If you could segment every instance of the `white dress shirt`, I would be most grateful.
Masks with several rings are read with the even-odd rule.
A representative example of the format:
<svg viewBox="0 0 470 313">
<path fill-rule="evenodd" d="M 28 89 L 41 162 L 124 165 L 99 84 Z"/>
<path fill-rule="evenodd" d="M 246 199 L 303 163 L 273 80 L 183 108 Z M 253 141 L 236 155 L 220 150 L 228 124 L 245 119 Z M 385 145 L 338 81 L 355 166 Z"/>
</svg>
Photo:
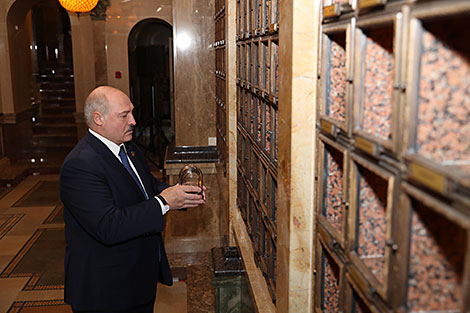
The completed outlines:
<svg viewBox="0 0 470 313">
<path fill-rule="evenodd" d="M 91 134 L 93 135 L 106 145 L 109 149 L 116 157 L 119 161 L 119 162 L 123 163 L 122 162 L 119 156 L 120 147 L 125 144 L 118 145 L 115 143 L 106 138 L 101 135 L 90 129 L 88 129 Z M 136 175 L 145 191 L 145 187 L 140 177 L 131 160 L 126 153 L 126 156 L 132 169 Z M 167 213 L 169 209 L 163 205 L 163 204 L 159 198 L 155 197 L 154 197 L 158 202 L 160 205 L 161 210 L 163 215 Z"/>
</svg>

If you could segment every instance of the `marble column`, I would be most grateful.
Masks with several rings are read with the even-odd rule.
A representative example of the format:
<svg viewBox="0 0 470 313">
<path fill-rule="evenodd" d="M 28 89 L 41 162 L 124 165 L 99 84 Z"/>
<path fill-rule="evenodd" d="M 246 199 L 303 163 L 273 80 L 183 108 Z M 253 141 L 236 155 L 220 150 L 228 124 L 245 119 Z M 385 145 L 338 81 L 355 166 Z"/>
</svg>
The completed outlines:
<svg viewBox="0 0 470 313">
<path fill-rule="evenodd" d="M 225 36 L 226 40 L 226 90 L 227 126 L 226 124 L 228 147 L 227 169 L 228 187 L 228 205 L 230 218 L 229 221 L 229 229 L 232 229 L 231 224 L 235 214 L 238 209 L 237 204 L 237 108 L 236 63 L 236 44 L 235 40 L 227 40 L 236 37 L 236 1 L 226 1 L 225 15 L 226 27 L 226 32 Z M 236 244 L 232 232 L 229 233 L 230 246 Z"/>
<path fill-rule="evenodd" d="M 95 58 L 95 75 L 96 85 L 107 85 L 107 70 L 106 47 L 106 37 L 105 39 L 106 32 L 105 28 L 106 24 L 105 20 L 100 20 L 96 19 L 92 20 L 93 28 L 94 52 Z"/>
<path fill-rule="evenodd" d="M 6 79 L 10 81 L 11 85 L 9 87 L 11 88 L 13 105 L 15 113 L 23 112 L 31 108 L 31 102 L 30 98 L 32 95 L 31 91 L 32 75 L 31 52 L 29 47 L 31 35 L 31 21 L 26 18 L 31 5 L 28 1 L 21 3 L 13 3 L 6 14 L 5 19 L 6 24 L 5 30 L 6 40 L 3 44 L 9 46 L 5 50 L 8 64 L 5 68 Z"/>
<path fill-rule="evenodd" d="M 8 37 L 7 28 L 7 16 L 9 4 L 2 0 L 0 3 L 0 67 L 2 70 L 0 73 L 0 113 L 14 113 L 13 100 L 12 88 L 10 63 L 9 52 Z"/>
<path fill-rule="evenodd" d="M 285 313 L 290 312 L 313 312 L 313 300 L 312 293 L 314 281 L 313 268 L 314 264 L 315 220 L 314 214 L 315 210 L 314 191 L 316 187 L 314 168 L 315 160 L 316 116 L 315 112 L 316 102 L 317 68 L 319 25 L 319 3 L 306 0 L 280 0 L 280 49 L 279 64 L 280 78 L 279 115 L 279 135 L 278 192 L 279 206 L 278 210 L 277 269 L 276 311 Z"/>
<path fill-rule="evenodd" d="M 215 67 L 215 55 L 212 45 L 214 41 L 214 0 L 174 0 L 173 5 L 174 39 L 175 95 L 175 138 L 177 146 L 190 145 L 188 146 L 208 145 L 208 137 L 216 137 L 215 118 L 216 107 L 214 99 L 215 93 L 215 77 L 214 73 Z"/>
<path fill-rule="evenodd" d="M 93 25 L 90 16 L 84 14 L 79 16 L 69 13 L 70 20 L 71 24 L 72 40 L 73 62 L 74 66 L 74 79 L 75 97 L 77 117 L 83 114 L 85 101 L 88 95 L 96 86 L 95 73 L 95 59 L 93 42 Z"/>
</svg>

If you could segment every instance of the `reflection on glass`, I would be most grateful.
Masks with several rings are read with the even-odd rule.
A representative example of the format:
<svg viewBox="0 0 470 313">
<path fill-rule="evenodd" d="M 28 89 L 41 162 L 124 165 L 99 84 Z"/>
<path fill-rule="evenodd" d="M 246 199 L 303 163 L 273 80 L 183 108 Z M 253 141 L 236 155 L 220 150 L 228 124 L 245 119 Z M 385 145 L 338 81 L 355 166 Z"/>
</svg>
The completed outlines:
<svg viewBox="0 0 470 313">
<path fill-rule="evenodd" d="M 203 174 L 201 170 L 197 167 L 193 165 L 190 164 L 185 166 L 180 170 L 179 177 L 179 184 L 182 185 L 190 185 L 199 187 L 201 190 L 198 194 L 202 195 L 203 181 Z"/>
</svg>

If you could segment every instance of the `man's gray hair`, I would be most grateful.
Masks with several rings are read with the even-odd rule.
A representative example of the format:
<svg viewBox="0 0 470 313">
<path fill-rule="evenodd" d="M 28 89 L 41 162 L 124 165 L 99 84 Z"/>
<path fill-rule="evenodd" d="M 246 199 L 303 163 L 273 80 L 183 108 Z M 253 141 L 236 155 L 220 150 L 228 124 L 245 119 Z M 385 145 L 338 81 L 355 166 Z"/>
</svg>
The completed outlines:
<svg viewBox="0 0 470 313">
<path fill-rule="evenodd" d="M 102 114 L 105 118 L 107 116 L 109 111 L 108 100 L 105 93 L 101 90 L 96 90 L 90 94 L 87 98 L 85 102 L 84 114 L 88 127 L 92 128 L 93 124 L 94 124 L 93 119 L 93 113 L 98 112 Z"/>
</svg>

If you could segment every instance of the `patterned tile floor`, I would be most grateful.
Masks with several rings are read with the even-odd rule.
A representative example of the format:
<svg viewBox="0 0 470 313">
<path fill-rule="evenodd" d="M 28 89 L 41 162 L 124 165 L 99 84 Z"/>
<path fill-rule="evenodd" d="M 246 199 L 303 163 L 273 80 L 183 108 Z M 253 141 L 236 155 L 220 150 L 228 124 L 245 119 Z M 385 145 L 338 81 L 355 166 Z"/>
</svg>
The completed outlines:
<svg viewBox="0 0 470 313">
<path fill-rule="evenodd" d="M 41 312 L 56 313 L 72 312 L 70 308 L 63 300 L 63 256 L 65 244 L 64 239 L 64 225 L 62 219 L 62 206 L 58 197 L 58 175 L 53 175 L 29 176 L 17 186 L 0 194 L 0 313 L 37 313 Z M 155 312 L 163 313 L 168 312 L 188 312 L 187 305 L 187 290 L 185 281 L 175 282 L 172 288 L 159 285 L 157 302 Z"/>
</svg>

